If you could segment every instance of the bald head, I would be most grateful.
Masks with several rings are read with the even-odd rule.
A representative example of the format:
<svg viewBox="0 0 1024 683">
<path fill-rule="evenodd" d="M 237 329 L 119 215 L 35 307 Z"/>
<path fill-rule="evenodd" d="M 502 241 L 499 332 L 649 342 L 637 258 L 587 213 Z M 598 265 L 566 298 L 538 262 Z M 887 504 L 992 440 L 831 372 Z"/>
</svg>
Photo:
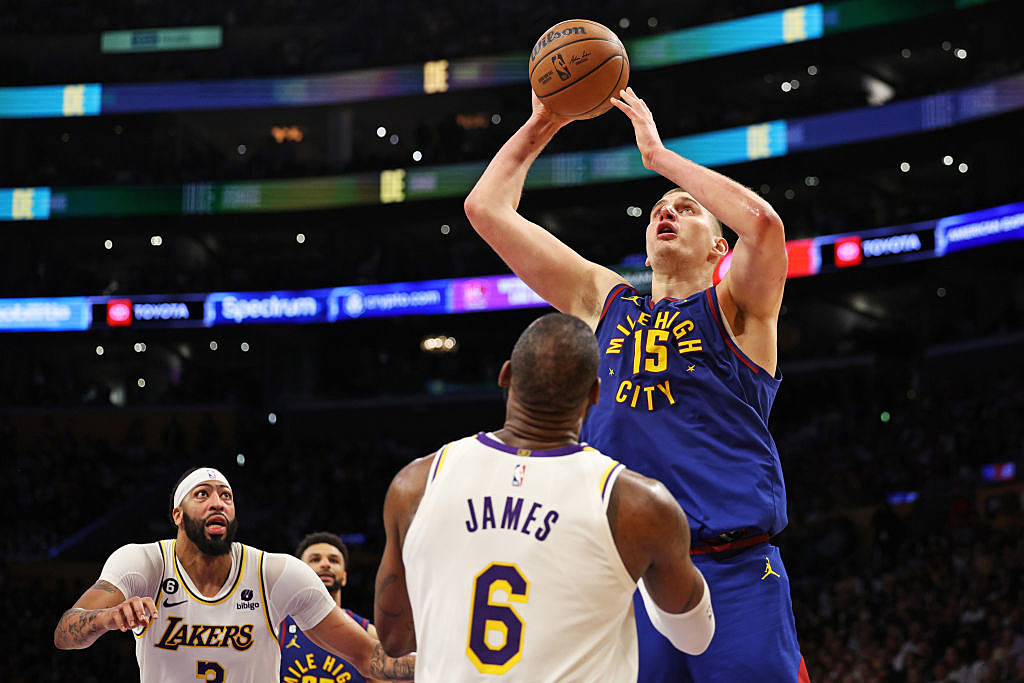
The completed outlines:
<svg viewBox="0 0 1024 683">
<path fill-rule="evenodd" d="M 593 331 L 579 318 L 559 313 L 550 313 L 537 319 L 521 334 L 514 347 L 510 361 L 511 380 L 510 388 L 523 405 L 535 409 L 557 411 L 573 411 L 585 401 L 597 378 L 599 363 L 599 352 Z"/>
</svg>

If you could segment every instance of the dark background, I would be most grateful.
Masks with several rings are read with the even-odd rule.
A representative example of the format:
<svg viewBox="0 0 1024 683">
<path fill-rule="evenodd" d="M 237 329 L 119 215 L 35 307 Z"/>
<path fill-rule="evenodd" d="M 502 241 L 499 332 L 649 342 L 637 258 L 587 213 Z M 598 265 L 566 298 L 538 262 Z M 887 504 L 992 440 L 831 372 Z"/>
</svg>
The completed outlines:
<svg viewBox="0 0 1024 683">
<path fill-rule="evenodd" d="M 543 309 L 450 316 L 389 318 L 330 325 L 0 335 L 0 520 L 0 602 L 9 624 L 0 680 L 138 680 L 132 639 L 114 633 L 84 652 L 57 652 L 50 637 L 59 616 L 96 578 L 103 560 L 120 545 L 172 536 L 166 513 L 170 487 L 183 470 L 202 463 L 223 468 L 236 490 L 242 542 L 286 553 L 310 530 L 331 530 L 353 539 L 345 606 L 372 617 L 372 583 L 382 542 L 380 507 L 389 480 L 405 463 L 463 435 L 501 426 L 504 408 L 494 380 L 519 331 Z M 981 480 L 982 464 L 1021 461 L 1024 453 L 1024 274 L 1019 241 L 941 258 L 789 281 L 779 334 L 782 383 L 771 422 L 786 474 L 791 526 L 777 537 L 790 573 L 800 643 L 814 681 L 1020 681 L 1024 654 L 1022 486 Z M 771 1 L 514 3 L 323 2 L 319 0 L 75 3 L 43 0 L 0 11 L 0 85 L 157 81 L 312 74 L 527 50 L 546 27 L 572 15 L 592 18 L 631 38 L 793 6 Z M 82 219 L 0 224 L 0 297 L 294 289 L 507 273 L 466 222 L 459 199 L 338 210 L 241 215 Z M 529 115 L 529 91 L 523 85 L 315 108 L 144 114 L 66 119 L 0 120 L 0 187 L 152 184 L 316 176 L 407 167 L 413 150 L 422 150 L 424 165 L 487 160 Z M 1007 0 L 781 47 L 634 73 L 630 83 L 651 106 L 664 138 L 865 106 L 870 88 L 884 82 L 895 101 L 962 88 L 1021 71 L 1020 3 Z M 946 129 L 720 168 L 765 196 L 782 216 L 790 239 L 910 223 L 1024 200 L 1020 112 Z M 643 221 L 626 215 L 626 206 L 648 208 L 669 185 L 662 179 L 525 193 L 521 210 L 592 260 L 611 266 L 643 251 Z M 98 35 L 102 30 L 222 24 L 226 45 L 215 51 L 101 55 Z M 614 112 L 564 129 L 549 148 L 552 153 L 631 144 L 632 128 Z M 346 159 L 327 153 L 326 137 L 339 120 L 346 120 L 354 151 Z M 419 342 L 433 333 L 458 339 L 455 353 L 427 355 Z M 279 144 L 270 128 L 300 126 L 303 142 Z M 379 124 L 401 135 L 397 146 L 376 137 Z M 941 162 L 945 153 L 970 166 L 965 174 Z M 889 504 L 893 492 L 916 492 L 912 503 Z M 778 84 L 794 77 L 802 87 L 784 94 Z M 942 42 L 969 50 L 958 60 Z"/>
</svg>

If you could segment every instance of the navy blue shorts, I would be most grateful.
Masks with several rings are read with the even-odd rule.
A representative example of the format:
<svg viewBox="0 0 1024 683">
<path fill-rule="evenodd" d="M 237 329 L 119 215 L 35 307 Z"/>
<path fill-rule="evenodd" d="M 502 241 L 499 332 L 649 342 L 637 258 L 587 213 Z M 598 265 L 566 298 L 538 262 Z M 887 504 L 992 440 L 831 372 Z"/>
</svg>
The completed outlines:
<svg viewBox="0 0 1024 683">
<path fill-rule="evenodd" d="M 788 576 L 777 548 L 768 543 L 762 543 L 740 551 L 694 555 L 693 561 L 708 582 L 716 618 L 716 631 L 708 649 L 699 656 L 684 655 L 651 626 L 638 591 L 634 597 L 639 643 L 639 681 L 645 683 L 690 682 L 694 683 L 752 681 L 810 683 L 797 640 Z"/>
</svg>

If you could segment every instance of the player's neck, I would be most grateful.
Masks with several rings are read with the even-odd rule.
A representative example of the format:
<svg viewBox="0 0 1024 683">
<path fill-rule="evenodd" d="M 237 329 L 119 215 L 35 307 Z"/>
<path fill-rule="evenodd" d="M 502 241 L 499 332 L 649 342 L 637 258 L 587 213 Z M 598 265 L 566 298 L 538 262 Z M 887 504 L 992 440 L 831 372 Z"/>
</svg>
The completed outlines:
<svg viewBox="0 0 1024 683">
<path fill-rule="evenodd" d="M 516 401 L 510 397 L 507 407 L 506 418 L 503 428 L 494 432 L 495 437 L 507 445 L 518 449 L 541 450 L 548 450 L 578 443 L 581 421 L 580 416 L 576 415 L 554 416 L 540 415 L 525 409 Z"/>
<path fill-rule="evenodd" d="M 652 279 L 652 302 L 656 303 L 664 298 L 679 299 L 685 299 L 712 286 L 713 278 L 713 273 L 700 272 L 672 273 L 654 272 Z"/>
<path fill-rule="evenodd" d="M 182 567 L 201 594 L 206 597 L 213 597 L 219 592 L 226 582 L 232 566 L 232 556 L 231 552 L 221 555 L 210 555 L 199 550 L 187 536 L 180 535 L 175 544 L 175 554 Z"/>
<path fill-rule="evenodd" d="M 332 591 L 329 591 L 330 594 L 337 606 L 340 608 L 342 607 L 341 598 L 341 590 L 340 589 Z"/>
</svg>

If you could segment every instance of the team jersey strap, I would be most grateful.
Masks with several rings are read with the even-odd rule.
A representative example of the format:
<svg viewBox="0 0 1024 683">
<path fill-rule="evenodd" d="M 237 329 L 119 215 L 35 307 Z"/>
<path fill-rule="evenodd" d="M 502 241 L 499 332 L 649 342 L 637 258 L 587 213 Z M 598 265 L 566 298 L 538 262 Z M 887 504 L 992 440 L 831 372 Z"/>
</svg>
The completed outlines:
<svg viewBox="0 0 1024 683">
<path fill-rule="evenodd" d="M 348 614 L 359 626 L 365 630 L 368 630 L 370 623 L 369 619 L 361 616 L 355 613 L 351 609 L 343 608 L 344 612 Z"/>
<path fill-rule="evenodd" d="M 604 508 L 606 511 L 610 500 L 610 494 L 614 486 L 615 481 L 624 469 L 623 465 L 617 461 L 613 460 L 601 478 L 601 496 Z"/>
<path fill-rule="evenodd" d="M 708 305 L 711 311 L 712 317 L 717 326 L 723 340 L 726 345 L 735 356 L 749 369 L 756 375 L 762 370 L 742 353 L 733 340 L 726 328 L 723 314 L 719 305 L 717 297 L 717 291 L 713 287 L 705 290 L 705 293 Z"/>
<path fill-rule="evenodd" d="M 167 567 L 167 558 L 163 540 L 157 542 L 161 555 L 161 578 Z M 165 585 L 165 581 L 162 577 L 160 584 L 154 597 L 154 603 L 159 610 L 160 599 Z M 132 631 L 137 640 L 143 638 L 153 622 L 152 620 L 139 632 Z"/>
<path fill-rule="evenodd" d="M 427 484 L 428 488 L 437 475 L 444 463 L 444 459 L 451 445 L 451 442 L 442 447 L 436 454 L 428 473 Z"/>
<path fill-rule="evenodd" d="M 264 558 L 266 553 L 258 550 L 259 554 L 258 570 L 260 591 L 263 604 L 263 611 L 266 625 L 272 638 L 278 640 L 278 634 L 275 630 L 271 619 L 269 602 L 264 569 Z"/>
<path fill-rule="evenodd" d="M 612 303 L 619 294 L 627 289 L 636 292 L 629 283 L 622 283 L 622 284 L 615 286 L 609 293 L 606 298 L 605 303 L 599 318 L 598 322 L 602 321 L 607 313 Z"/>
</svg>

